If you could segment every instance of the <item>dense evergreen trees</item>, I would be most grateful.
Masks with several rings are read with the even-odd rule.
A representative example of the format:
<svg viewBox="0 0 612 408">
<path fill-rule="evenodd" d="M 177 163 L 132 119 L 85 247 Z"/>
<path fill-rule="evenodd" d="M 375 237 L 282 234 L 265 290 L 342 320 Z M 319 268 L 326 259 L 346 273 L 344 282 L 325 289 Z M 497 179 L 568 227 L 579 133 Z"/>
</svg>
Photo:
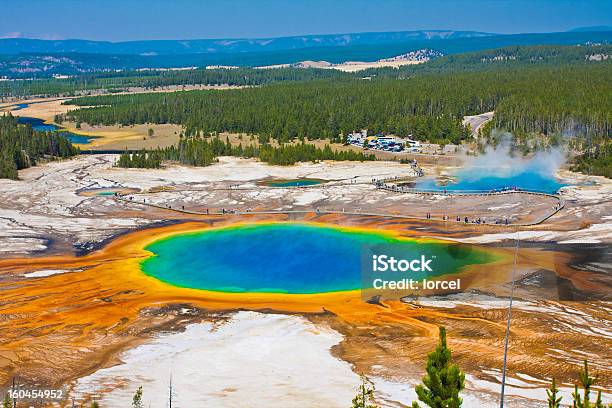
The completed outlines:
<svg viewBox="0 0 612 408">
<path fill-rule="evenodd" d="M 234 69 L 100 73 L 62 80 L 22 82 L 24 87 L 67 85 L 67 89 L 119 88 L 129 86 L 153 86 L 200 83 L 246 85 L 264 85 L 240 90 L 114 95 L 79 98 L 69 103 L 92 107 L 73 111 L 66 116 L 78 123 L 105 124 L 173 123 L 184 125 L 186 138 L 213 135 L 223 131 L 257 135 L 262 143 L 275 138 L 282 144 L 302 139 L 326 139 L 340 143 L 343 135 L 353 130 L 366 128 L 373 132 L 390 133 L 438 143 L 458 143 L 470 136 L 461 123 L 463 116 L 495 110 L 494 120 L 482 129 L 484 137 L 489 137 L 492 128 L 511 131 L 522 151 L 529 151 L 535 133 L 549 139 L 537 146 L 558 142 L 562 137 L 577 136 L 579 157 L 575 169 L 611 177 L 612 104 L 612 45 L 562 47 L 557 46 L 511 47 L 443 57 L 420 65 L 350 74 L 329 70 L 283 68 L 267 70 L 243 68 Z M 280 151 L 263 148 L 256 153 L 264 160 L 279 161 Z M 210 165 L 209 150 L 205 148 L 200 151 L 204 156 L 189 160 Z M 285 158 L 294 153 L 286 149 L 282 154 Z M 239 155 L 254 156 L 248 149 Z"/>
<path fill-rule="evenodd" d="M 226 91 L 197 91 L 162 94 L 121 95 L 81 98 L 70 102 L 77 105 L 97 107 L 75 110 L 68 115 L 71 119 L 92 124 L 178 123 L 185 126 L 187 135 L 200 135 L 223 131 L 267 135 L 282 142 L 305 137 L 312 139 L 327 138 L 339 142 L 340 135 L 355 129 L 367 128 L 374 132 L 387 132 L 402 135 L 412 134 L 418 139 L 436 142 L 458 142 L 469 135 L 460 123 L 463 116 L 495 110 L 494 125 L 520 135 L 532 132 L 548 134 L 559 133 L 611 135 L 612 111 L 612 62 L 603 62 L 593 65 L 587 65 L 441 74 L 424 74 L 401 80 L 387 79 L 372 81 L 315 81 L 306 83 L 276 84 L 255 88 Z"/>
<path fill-rule="evenodd" d="M 198 166 L 206 166 L 215 162 L 217 156 L 227 155 L 225 156 L 238 155 L 233 149 L 229 141 L 223 142 L 217 137 L 208 139 L 197 137 L 183 137 L 180 141 L 178 145 L 167 148 L 162 151 L 163 157 L 167 160 L 177 161 L 183 164 Z"/>
<path fill-rule="evenodd" d="M 441 73 L 471 71 L 484 71 L 544 66 L 553 67 L 563 65 L 584 65 L 595 64 L 602 59 L 608 58 L 612 53 L 612 45 L 586 45 L 568 46 L 548 45 L 526 46 L 512 46 L 444 56 L 419 65 L 405 65 L 398 69 L 390 68 L 382 68 L 366 70 L 364 74 L 380 77 L 404 78 L 423 73 Z"/>
<path fill-rule="evenodd" d="M 223 142 L 219 137 L 205 138 L 195 136 L 191 137 L 183 137 L 178 145 L 149 152 L 145 150 L 134 154 L 127 153 L 121 154 L 117 163 L 117 167 L 134 168 L 160 168 L 162 160 L 176 161 L 186 165 L 199 166 L 207 166 L 216 162 L 218 156 L 234 156 L 246 158 L 256 157 L 263 161 L 273 165 L 290 165 L 303 161 L 333 160 L 342 161 L 348 160 L 355 161 L 361 161 L 374 160 L 374 156 L 352 151 L 333 151 L 329 145 L 319 148 L 311 144 L 302 143 L 283 145 L 276 147 L 267 144 L 259 146 L 232 146 L 229 141 Z"/>
<path fill-rule="evenodd" d="M 252 86 L 284 81 L 306 81 L 316 79 L 328 79 L 332 80 L 391 77 L 396 78 L 407 78 L 418 74 L 431 73 L 494 70 L 527 66 L 594 63 L 598 60 L 612 54 L 612 45 L 596 45 L 566 46 L 552 45 L 530 46 L 513 46 L 459 54 L 453 54 L 434 59 L 424 64 L 403 66 L 399 69 L 391 68 L 379 68 L 353 73 L 348 73 L 327 69 L 302 69 L 296 68 L 256 69 L 252 68 L 220 69 L 157 70 L 109 71 L 82 74 L 74 77 L 65 78 L 9 81 L 0 81 L 0 96 L 54 95 L 65 94 L 70 95 L 85 91 L 103 89 L 111 91 L 137 87 L 151 88 L 173 85 L 186 85 L 199 84 L 218 85 L 222 84 Z"/>
<path fill-rule="evenodd" d="M 131 154 L 126 152 L 126 153 L 121 154 L 116 164 L 117 167 L 128 168 L 161 168 L 162 154 L 158 151 L 154 151 L 149 153 L 145 150 L 140 151 L 142 152 Z"/>
<path fill-rule="evenodd" d="M 604 137 L 593 140 L 586 140 L 581 149 L 584 152 L 576 158 L 575 163 L 570 169 L 588 174 L 600 175 L 608 178 L 612 178 L 612 140 L 610 137 L 602 138 Z"/>
<path fill-rule="evenodd" d="M 19 125 L 16 119 L 9 114 L 0 117 L 0 178 L 4 178 L 17 179 L 18 175 L 17 170 L 36 165 L 37 161 L 44 158 L 64 158 L 72 156 L 76 154 L 77 150 L 65 137 L 52 133 L 34 132 L 29 125 Z"/>
<path fill-rule="evenodd" d="M 505 129 L 519 135 L 529 132 L 538 132 L 546 135 L 559 134 L 586 136 L 612 136 L 612 62 L 588 67 L 569 67 L 561 69 L 547 69 L 548 75 L 537 75 L 538 70 L 526 70 L 531 86 L 518 87 L 506 97 L 502 98 L 495 108 L 494 123 L 496 127 Z"/>
<path fill-rule="evenodd" d="M 316 79 L 339 79 L 353 77 L 350 74 L 335 70 L 310 68 L 306 69 L 288 68 L 264 69 L 245 68 L 227 69 L 209 69 L 201 68 L 190 70 L 179 70 L 161 71 L 157 70 L 145 71 L 102 72 L 82 75 L 73 78 L 6 81 L 0 81 L 0 96 L 55 95 L 65 94 L 74 95 L 78 92 L 103 89 L 111 91 L 137 87 L 151 88 L 175 85 L 179 86 L 196 84 L 213 85 L 255 86 L 274 82 L 291 81 L 306 81 Z"/>
<path fill-rule="evenodd" d="M 421 79 L 410 81 L 385 80 L 372 83 L 365 81 L 341 81 L 337 82 L 317 81 L 308 83 L 274 84 L 265 87 L 226 91 L 196 91 L 165 94 L 160 98 L 158 94 L 122 95 L 76 99 L 73 103 L 81 105 L 107 105 L 74 111 L 69 114 L 69 118 L 93 124 L 175 123 L 184 125 L 186 135 L 205 135 L 211 133 L 227 131 L 268 136 L 283 143 L 302 138 L 340 140 L 341 135 L 356 129 L 367 128 L 373 131 L 391 132 L 404 135 L 412 133 L 423 139 L 459 141 L 468 134 L 459 121 L 463 113 L 471 112 L 480 107 L 481 102 L 454 92 L 448 87 L 440 92 L 439 87 L 445 85 Z M 489 105 L 493 102 L 482 97 L 482 103 Z"/>
<path fill-rule="evenodd" d="M 290 165 L 300 161 L 314 161 L 325 160 L 348 161 L 366 161 L 375 159 L 374 155 L 366 155 L 360 152 L 348 151 L 333 151 L 329 145 L 325 145 L 323 149 L 315 147 L 314 145 L 302 143 L 291 145 L 285 145 L 278 147 L 273 147 L 269 145 L 264 145 L 254 151 L 254 156 L 267 163 L 279 165 Z M 247 157 L 250 153 L 248 148 L 242 150 L 244 153 L 238 155 Z"/>
</svg>

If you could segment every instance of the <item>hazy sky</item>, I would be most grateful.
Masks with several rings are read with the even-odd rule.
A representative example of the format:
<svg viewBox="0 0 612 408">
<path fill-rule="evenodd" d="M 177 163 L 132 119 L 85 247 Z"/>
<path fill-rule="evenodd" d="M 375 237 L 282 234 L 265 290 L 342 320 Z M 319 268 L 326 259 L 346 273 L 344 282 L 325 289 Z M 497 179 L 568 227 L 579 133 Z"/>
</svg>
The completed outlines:
<svg viewBox="0 0 612 408">
<path fill-rule="evenodd" d="M 431 29 L 469 30 L 504 33 L 562 31 L 581 26 L 612 25 L 612 0 L 573 1 L 567 0 L 295 0 L 9 0 L 0 0 L 0 37 L 20 37 L 54 39 L 79 38 L 116 41 L 143 39 L 167 39 L 267 37 L 313 34 Z"/>
</svg>

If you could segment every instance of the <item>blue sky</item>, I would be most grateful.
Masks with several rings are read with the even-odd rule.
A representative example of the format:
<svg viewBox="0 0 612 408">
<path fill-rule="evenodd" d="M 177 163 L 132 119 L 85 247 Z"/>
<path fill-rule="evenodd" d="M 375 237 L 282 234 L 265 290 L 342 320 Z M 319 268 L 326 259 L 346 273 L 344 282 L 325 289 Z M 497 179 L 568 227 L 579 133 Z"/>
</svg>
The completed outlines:
<svg viewBox="0 0 612 408">
<path fill-rule="evenodd" d="M 243 38 L 374 31 L 395 31 L 429 29 L 471 30 L 504 33 L 562 31 L 581 26 L 612 25 L 612 0 L 574 1 L 564 0 L 278 0 L 12 0 L 1 3 L 0 24 L 0 37 L 20 37 L 54 39 L 78 38 L 117 41 L 144 39 Z"/>
</svg>

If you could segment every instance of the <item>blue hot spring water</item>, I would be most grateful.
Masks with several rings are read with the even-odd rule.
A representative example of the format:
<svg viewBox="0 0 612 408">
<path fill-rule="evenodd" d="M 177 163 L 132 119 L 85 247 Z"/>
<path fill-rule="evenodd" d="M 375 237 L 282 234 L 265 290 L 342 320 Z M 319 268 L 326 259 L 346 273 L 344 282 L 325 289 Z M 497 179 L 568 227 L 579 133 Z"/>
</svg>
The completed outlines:
<svg viewBox="0 0 612 408">
<path fill-rule="evenodd" d="M 466 265 L 490 262 L 493 255 L 483 250 L 459 244 L 400 238 L 378 232 L 296 223 L 265 223 L 230 227 L 176 235 L 154 242 L 145 248 L 154 254 L 142 262 L 141 269 L 148 275 L 175 286 L 224 292 L 253 292 L 307 294 L 352 290 L 361 288 L 361 260 L 363 246 L 370 248 L 380 245 L 390 246 L 409 257 L 417 257 L 423 254 L 436 258 L 435 274 L 442 275 L 456 272 Z M 419 279 L 426 276 L 414 276 Z"/>
<path fill-rule="evenodd" d="M 267 185 L 273 187 L 294 187 L 318 185 L 324 183 L 324 180 L 313 179 L 303 178 L 305 179 L 300 179 L 278 180 L 273 180 L 268 182 Z"/>
<path fill-rule="evenodd" d="M 453 174 L 453 180 L 444 185 L 440 184 L 435 178 L 427 177 L 421 179 L 416 182 L 415 188 L 421 190 L 445 191 L 449 192 L 470 191 L 476 191 L 480 192 L 515 188 L 519 189 L 553 194 L 566 185 L 555 177 L 552 171 L 539 165 L 536 161 L 531 161 L 524 166 L 514 169 L 483 167 L 470 167 L 462 169 Z"/>
</svg>

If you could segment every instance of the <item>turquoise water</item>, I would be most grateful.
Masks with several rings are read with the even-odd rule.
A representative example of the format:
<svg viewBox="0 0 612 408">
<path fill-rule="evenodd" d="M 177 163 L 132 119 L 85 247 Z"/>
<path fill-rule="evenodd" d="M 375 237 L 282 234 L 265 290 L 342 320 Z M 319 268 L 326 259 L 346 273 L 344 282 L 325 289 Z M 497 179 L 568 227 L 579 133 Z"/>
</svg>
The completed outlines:
<svg viewBox="0 0 612 408">
<path fill-rule="evenodd" d="M 60 130 L 56 125 L 50 124 L 46 124 L 42 119 L 29 117 L 18 117 L 18 123 L 23 124 L 28 124 L 32 126 L 33 130 L 43 132 L 58 132 L 58 134 L 63 136 L 67 138 L 71 143 L 76 144 L 86 144 L 90 143 L 92 139 L 95 139 L 95 137 L 79 135 L 73 133 Z"/>
<path fill-rule="evenodd" d="M 452 273 L 469 264 L 489 262 L 491 258 L 487 253 L 457 244 L 435 243 L 412 240 L 399 240 L 384 234 L 302 224 L 261 224 L 233 227 L 178 235 L 155 242 L 146 248 L 156 255 L 144 260 L 141 267 L 146 274 L 176 286 L 226 292 L 319 293 L 360 289 L 361 285 L 362 250 L 374 250 L 391 247 L 405 258 L 415 258 L 423 255 L 435 257 L 435 276 Z M 367 255 L 366 262 L 370 265 L 372 255 Z M 412 275 L 418 279 L 426 276 Z"/>
<path fill-rule="evenodd" d="M 281 180 L 268 182 L 267 185 L 273 187 L 291 187 L 308 186 L 321 184 L 325 181 L 316 179 L 307 179 L 305 178 L 303 179 Z"/>
<path fill-rule="evenodd" d="M 479 167 L 463 169 L 453 174 L 455 180 L 445 185 L 440 185 L 435 178 L 424 178 L 417 181 L 415 185 L 416 189 L 454 192 L 459 191 L 487 191 L 509 189 L 516 189 L 533 191 L 554 194 L 565 185 L 552 174 L 537 168 L 537 164 L 533 164 L 513 172 L 506 172 L 502 170 L 494 168 L 483 168 Z"/>
<path fill-rule="evenodd" d="M 101 187 L 99 188 L 95 188 L 78 190 L 77 193 L 82 196 L 93 196 L 91 195 L 100 196 L 113 196 L 118 193 L 126 194 L 135 192 L 139 191 L 138 189 L 121 187 Z"/>
</svg>

